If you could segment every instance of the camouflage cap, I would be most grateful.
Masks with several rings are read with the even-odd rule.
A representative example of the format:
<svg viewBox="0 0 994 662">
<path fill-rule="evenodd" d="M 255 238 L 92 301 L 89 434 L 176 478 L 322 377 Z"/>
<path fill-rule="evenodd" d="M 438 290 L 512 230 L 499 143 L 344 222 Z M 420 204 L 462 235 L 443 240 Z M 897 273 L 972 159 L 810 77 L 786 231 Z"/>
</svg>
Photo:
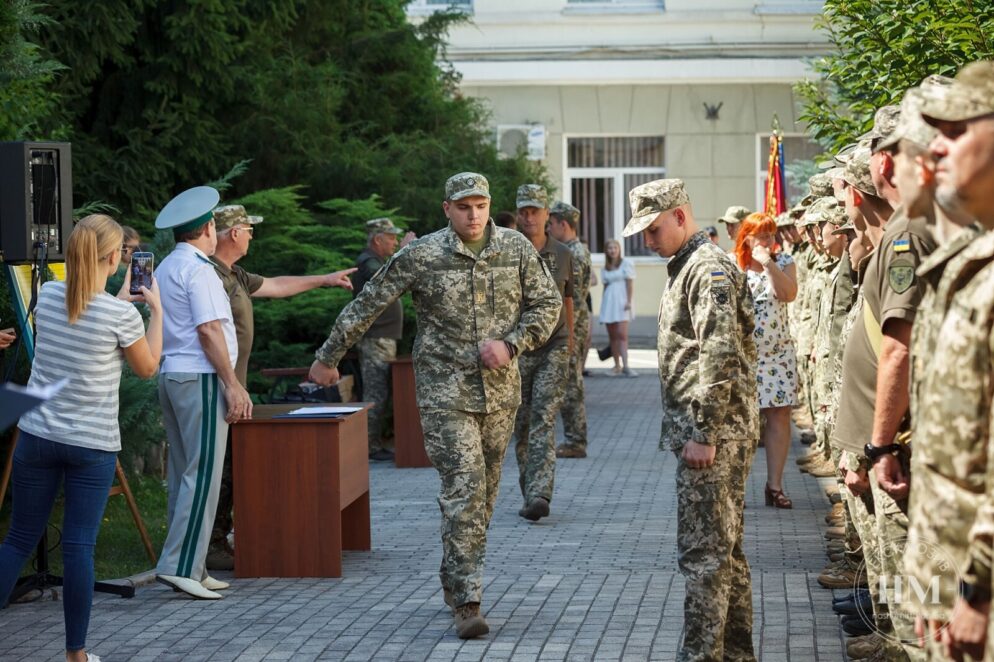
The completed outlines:
<svg viewBox="0 0 994 662">
<path fill-rule="evenodd" d="M 690 203 L 689 197 L 684 187 L 684 182 L 679 179 L 662 179 L 646 183 L 638 186 L 629 191 L 629 199 L 632 216 L 622 232 L 623 236 L 630 236 L 640 232 L 651 224 L 659 214 Z"/>
<path fill-rule="evenodd" d="M 234 228 L 239 225 L 253 225 L 263 221 L 262 217 L 256 216 L 249 216 L 243 205 L 228 205 L 215 208 L 213 214 L 217 231 Z"/>
<path fill-rule="evenodd" d="M 516 207 L 519 209 L 526 207 L 534 207 L 542 209 L 548 208 L 548 193 L 542 186 L 535 184 L 526 184 L 521 186 L 517 189 L 516 202 Z"/>
<path fill-rule="evenodd" d="M 554 215 L 561 219 L 569 221 L 574 227 L 579 224 L 580 216 L 580 210 L 571 204 L 561 201 L 556 201 L 550 209 L 550 215 Z"/>
<path fill-rule="evenodd" d="M 837 226 L 842 226 L 849 220 L 844 208 L 839 203 L 833 195 L 818 198 L 805 213 L 806 224 L 814 224 L 823 222 L 827 222 Z"/>
<path fill-rule="evenodd" d="M 366 227 L 367 235 L 371 237 L 382 233 L 398 235 L 403 234 L 403 230 L 395 226 L 389 218 L 384 217 L 367 221 L 365 225 Z"/>
<path fill-rule="evenodd" d="M 973 119 L 994 113 L 994 61 L 982 60 L 965 65 L 957 74 L 954 81 L 945 94 L 933 96 L 927 94 L 923 101 L 921 113 L 927 122 L 944 121 L 963 121 Z"/>
<path fill-rule="evenodd" d="M 871 149 L 866 143 L 862 144 L 853 152 L 845 166 L 843 180 L 863 193 L 879 197 L 877 190 L 872 180 L 870 166 Z"/>
<path fill-rule="evenodd" d="M 897 146 L 901 139 L 907 140 L 923 147 L 927 147 L 937 134 L 936 129 L 927 123 L 921 115 L 921 108 L 926 97 L 936 98 L 945 96 L 954 80 L 943 76 L 934 75 L 927 77 L 921 86 L 907 90 L 902 100 L 901 107 L 901 119 L 889 137 L 878 144 L 877 150 L 889 150 Z"/>
<path fill-rule="evenodd" d="M 834 157 L 835 162 L 840 166 L 845 166 L 852 154 L 858 148 L 858 143 L 851 143 L 844 146 Z"/>
<path fill-rule="evenodd" d="M 445 187 L 445 198 L 449 201 L 454 201 L 472 196 L 481 196 L 490 199 L 489 184 L 487 180 L 484 176 L 477 173 L 469 172 L 463 172 L 450 177 L 447 181 Z"/>
<path fill-rule="evenodd" d="M 717 218 L 717 222 L 728 224 L 737 224 L 743 221 L 751 212 L 746 206 L 734 205 L 729 207 L 728 207 L 723 216 Z"/>
<path fill-rule="evenodd" d="M 888 105 L 880 108 L 875 112 L 873 126 L 870 131 L 860 136 L 859 141 L 868 141 L 874 150 L 877 144 L 881 141 L 889 137 L 898 123 L 900 116 L 900 107 L 896 105 Z"/>
<path fill-rule="evenodd" d="M 809 178 L 808 182 L 811 194 L 816 197 L 821 197 L 833 195 L 832 179 L 825 173 L 818 173 Z"/>
<path fill-rule="evenodd" d="M 856 228 L 851 220 L 847 220 L 844 224 L 836 228 L 832 232 L 832 234 L 837 235 L 845 234 L 851 231 L 855 233 Z"/>
<path fill-rule="evenodd" d="M 788 211 L 788 215 L 795 221 L 801 219 L 805 211 L 809 205 L 802 200 L 796 204 Z"/>
<path fill-rule="evenodd" d="M 775 220 L 778 228 L 786 227 L 795 225 L 795 219 L 791 217 L 789 212 L 783 212 L 777 216 Z"/>
</svg>

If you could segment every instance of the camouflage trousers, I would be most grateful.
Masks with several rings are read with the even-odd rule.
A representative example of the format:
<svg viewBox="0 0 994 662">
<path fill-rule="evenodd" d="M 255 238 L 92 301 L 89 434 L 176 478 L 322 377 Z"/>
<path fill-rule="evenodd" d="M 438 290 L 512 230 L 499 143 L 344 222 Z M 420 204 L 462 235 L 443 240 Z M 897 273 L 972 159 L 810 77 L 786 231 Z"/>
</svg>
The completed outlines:
<svg viewBox="0 0 994 662">
<path fill-rule="evenodd" d="M 525 504 L 538 497 L 551 501 L 553 492 L 556 456 L 555 451 L 555 422 L 564 398 L 570 362 L 569 346 L 565 345 L 524 354 L 517 360 L 521 379 L 522 401 L 517 413 L 514 428 L 515 450 L 519 471 L 519 482 Z"/>
<path fill-rule="evenodd" d="M 883 569 L 878 540 L 874 507 L 872 496 L 869 492 L 856 496 L 847 488 L 843 487 L 842 491 L 847 507 L 861 544 L 860 548 L 865 566 L 869 591 L 871 595 L 876 627 L 882 634 L 891 632 L 890 618 L 885 597 L 880 594 L 880 579 Z M 860 455 L 849 451 L 842 451 L 842 456 L 848 469 L 855 472 L 860 468 L 866 468 L 866 463 Z"/>
<path fill-rule="evenodd" d="M 900 638 L 905 653 L 912 662 L 926 659 L 924 651 L 917 644 L 918 639 L 914 630 L 916 610 L 910 596 L 906 595 L 908 582 L 904 579 L 903 560 L 907 537 L 909 523 L 907 515 L 907 499 L 898 502 L 880 488 L 874 471 L 870 471 L 870 480 L 883 576 L 886 582 L 886 589 L 883 596 L 887 602 L 892 628 L 895 636 Z M 905 586 L 904 592 L 896 589 L 898 580 Z M 909 470 L 908 463 L 903 461 L 905 471 Z"/>
<path fill-rule="evenodd" d="M 442 586 L 453 594 L 456 605 L 481 601 L 483 571 L 486 549 L 486 534 L 498 493 L 502 465 L 514 422 L 516 409 L 499 410 L 490 414 L 423 408 L 420 412 L 426 452 L 442 480 L 438 500 L 442 517 L 441 534 L 443 549 L 440 577 Z"/>
<path fill-rule="evenodd" d="M 397 341 L 389 338 L 363 338 L 358 345 L 360 356 L 360 369 L 363 383 L 362 396 L 364 401 L 375 403 L 368 411 L 368 449 L 370 453 L 389 448 L 383 442 L 383 423 L 390 394 L 390 381 L 391 367 L 390 362 L 396 359 Z"/>
<path fill-rule="evenodd" d="M 585 390 L 583 372 L 586 356 L 586 340 L 590 326 L 590 313 L 584 305 L 581 311 L 576 312 L 574 327 L 574 350 L 569 359 L 569 370 L 561 412 L 566 443 L 574 448 L 587 449 L 587 422 L 585 406 Z"/>
<path fill-rule="evenodd" d="M 683 662 L 722 660 L 755 661 L 752 642 L 752 592 L 750 570 L 742 547 L 743 529 L 744 490 L 756 444 L 753 440 L 719 440 L 716 444 L 715 462 L 706 469 L 690 469 L 677 450 L 678 538 L 678 563 L 686 582 L 683 637 L 677 659 Z"/>
</svg>

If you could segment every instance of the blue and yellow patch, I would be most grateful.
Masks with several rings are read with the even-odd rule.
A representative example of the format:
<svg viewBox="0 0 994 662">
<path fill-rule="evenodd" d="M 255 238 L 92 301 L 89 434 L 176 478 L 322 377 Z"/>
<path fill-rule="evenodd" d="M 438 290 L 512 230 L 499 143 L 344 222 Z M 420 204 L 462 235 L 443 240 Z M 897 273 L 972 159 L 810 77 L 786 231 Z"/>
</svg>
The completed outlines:
<svg viewBox="0 0 994 662">
<path fill-rule="evenodd" d="M 895 253 L 907 252 L 911 250 L 911 245 L 909 239 L 895 239 L 892 244 L 892 248 Z"/>
<path fill-rule="evenodd" d="M 720 283 L 724 283 L 726 280 L 726 276 L 725 272 L 721 271 L 712 271 L 711 274 L 711 281 L 713 284 Z"/>
</svg>

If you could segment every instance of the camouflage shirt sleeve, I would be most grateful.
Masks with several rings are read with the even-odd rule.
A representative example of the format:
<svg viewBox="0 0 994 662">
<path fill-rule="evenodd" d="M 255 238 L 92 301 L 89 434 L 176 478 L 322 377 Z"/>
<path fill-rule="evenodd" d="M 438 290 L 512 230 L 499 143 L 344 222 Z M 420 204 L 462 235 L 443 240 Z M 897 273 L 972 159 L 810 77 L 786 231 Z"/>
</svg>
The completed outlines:
<svg viewBox="0 0 994 662">
<path fill-rule="evenodd" d="M 990 428 L 988 436 L 987 453 L 987 462 L 985 474 L 986 488 L 979 504 L 974 522 L 969 533 L 969 555 L 968 566 L 961 570 L 962 579 L 967 583 L 990 590 L 992 586 L 992 559 L 994 559 L 994 445 L 991 441 L 990 433 L 994 433 L 994 416 L 989 416 L 988 424 Z M 994 333 L 988 339 L 989 356 L 994 356 Z M 987 367 L 994 372 L 994 365 Z"/>
<path fill-rule="evenodd" d="M 516 327 L 502 339 L 513 346 L 517 355 L 539 348 L 546 343 L 556 326 L 562 305 L 562 300 L 555 283 L 545 263 L 529 243 L 522 250 L 520 275 L 522 296 L 520 319 Z"/>
<path fill-rule="evenodd" d="M 417 275 L 416 259 L 409 246 L 394 255 L 365 285 L 362 290 L 340 313 L 327 339 L 315 353 L 316 359 L 331 367 L 336 367 L 348 349 L 359 340 L 385 309 L 407 291 Z"/>
<path fill-rule="evenodd" d="M 738 325 L 741 290 L 736 275 L 718 263 L 707 262 L 698 266 L 693 276 L 688 282 L 688 303 L 691 313 L 691 320 L 699 348 L 698 369 L 699 388 L 694 410 L 696 434 L 692 440 L 696 442 L 711 445 L 719 441 L 708 434 L 712 423 L 724 421 L 726 408 L 732 397 L 733 386 L 737 383 L 740 361 L 739 353 L 740 341 L 738 337 L 743 331 Z"/>
</svg>

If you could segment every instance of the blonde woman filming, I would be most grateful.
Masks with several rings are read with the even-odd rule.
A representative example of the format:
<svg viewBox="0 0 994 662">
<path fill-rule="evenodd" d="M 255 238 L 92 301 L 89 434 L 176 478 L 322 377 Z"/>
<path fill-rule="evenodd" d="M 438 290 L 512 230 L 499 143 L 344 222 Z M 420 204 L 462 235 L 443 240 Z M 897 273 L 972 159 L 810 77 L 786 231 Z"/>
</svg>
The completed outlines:
<svg viewBox="0 0 994 662">
<path fill-rule="evenodd" d="M 162 345 L 162 313 L 156 282 L 139 297 L 115 298 L 104 291 L 108 276 L 115 273 L 121 260 L 123 233 L 120 225 L 107 215 L 90 215 L 79 222 L 69 237 L 66 255 L 66 282 L 46 282 L 40 290 L 36 311 L 36 347 L 29 385 L 42 387 L 68 378 L 59 395 L 21 418 L 12 474 L 12 516 L 10 529 L 0 549 L 0 604 L 5 604 L 21 570 L 43 534 L 57 494 L 63 488 L 65 501 L 61 543 L 64 563 L 63 603 L 66 632 L 66 660 L 77 662 L 100 660 L 85 650 L 94 579 L 93 552 L 121 444 L 118 420 L 118 389 L 124 359 L 138 375 L 147 379 L 157 372 Z M 147 336 L 140 315 L 130 301 L 145 301 L 151 312 Z"/>
</svg>

